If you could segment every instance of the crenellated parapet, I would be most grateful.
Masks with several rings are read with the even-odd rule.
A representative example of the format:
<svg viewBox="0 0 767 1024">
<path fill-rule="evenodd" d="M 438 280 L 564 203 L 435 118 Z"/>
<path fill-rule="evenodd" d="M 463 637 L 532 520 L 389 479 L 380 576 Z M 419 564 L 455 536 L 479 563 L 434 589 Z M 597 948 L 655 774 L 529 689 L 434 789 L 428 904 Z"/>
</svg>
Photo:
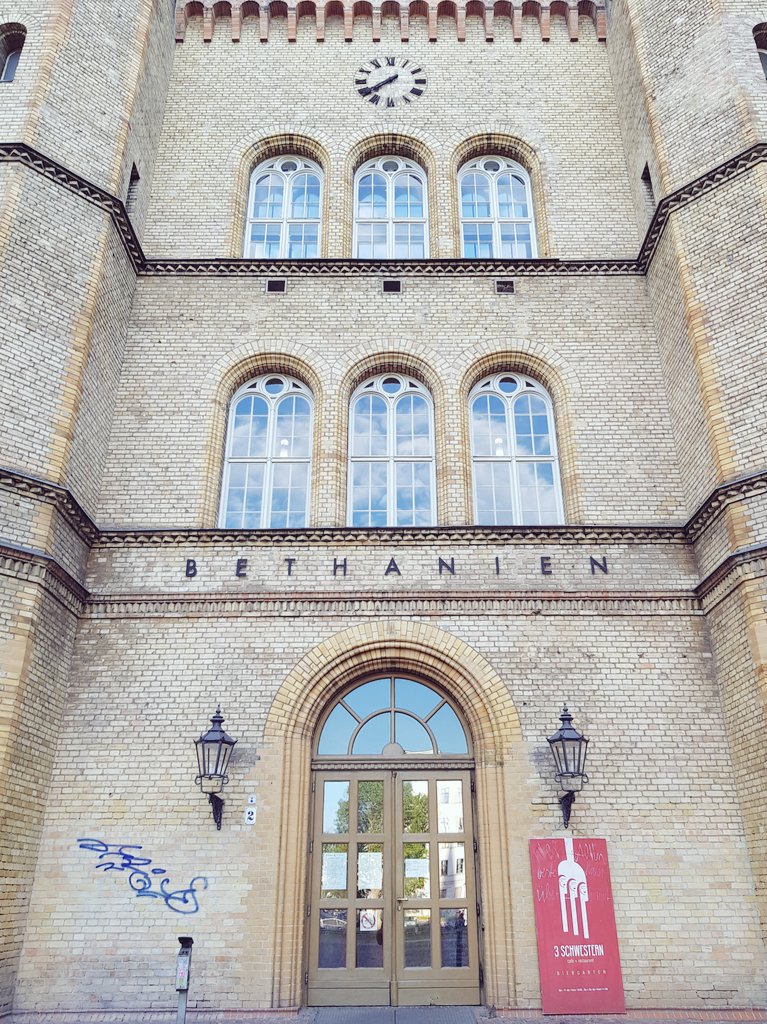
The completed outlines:
<svg viewBox="0 0 767 1024">
<path fill-rule="evenodd" d="M 586 17 L 593 23 L 597 41 L 604 42 L 606 38 L 605 4 L 596 0 L 553 0 L 549 3 L 532 0 L 497 0 L 493 3 L 482 0 L 428 2 L 424 0 L 401 3 L 396 0 L 328 0 L 324 3 L 302 0 L 297 3 L 274 0 L 261 3 L 256 0 L 205 2 L 201 0 L 178 0 L 176 7 L 176 42 L 184 42 L 189 21 L 199 17 L 203 22 L 203 42 L 211 42 L 217 20 L 228 19 L 233 43 L 240 41 L 244 23 L 249 19 L 256 19 L 261 42 L 269 42 L 271 21 L 285 18 L 288 42 L 296 42 L 299 18 L 308 17 L 315 21 L 317 42 L 324 42 L 326 21 L 335 16 L 343 20 L 345 41 L 352 41 L 355 20 L 368 19 L 372 26 L 372 42 L 380 41 L 383 18 L 394 18 L 399 21 L 401 41 L 409 40 L 411 18 L 424 18 L 427 23 L 429 41 L 437 41 L 439 29 L 444 31 L 444 19 L 452 20 L 458 42 L 466 40 L 466 19 L 474 16 L 483 20 L 485 40 L 492 43 L 497 24 L 505 19 L 509 23 L 516 42 L 522 42 L 524 18 L 533 18 L 537 21 L 542 42 L 549 42 L 552 18 L 561 18 L 565 21 L 570 40 L 578 42 L 580 18 Z"/>
</svg>

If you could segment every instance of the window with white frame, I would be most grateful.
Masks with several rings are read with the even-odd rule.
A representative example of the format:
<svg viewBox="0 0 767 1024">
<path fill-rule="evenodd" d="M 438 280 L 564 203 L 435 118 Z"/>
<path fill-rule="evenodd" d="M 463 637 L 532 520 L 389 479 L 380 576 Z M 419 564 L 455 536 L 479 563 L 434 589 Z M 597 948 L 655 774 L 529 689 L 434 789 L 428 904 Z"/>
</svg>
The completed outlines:
<svg viewBox="0 0 767 1024">
<path fill-rule="evenodd" d="M 469 397 L 476 522 L 481 525 L 548 524 L 563 522 L 563 509 L 552 405 L 549 395 L 539 383 L 521 374 L 501 373 L 484 379 L 472 389 Z"/>
<path fill-rule="evenodd" d="M 460 170 L 459 179 L 462 253 L 465 258 L 500 259 L 516 259 L 533 258 L 537 254 L 529 174 L 517 163 L 505 157 L 484 157 L 469 162 Z"/>
<path fill-rule="evenodd" d="M 306 259 L 318 257 L 320 241 L 322 172 L 316 163 L 299 156 L 284 156 L 261 163 L 251 175 L 244 257 L 255 259 Z"/>
<path fill-rule="evenodd" d="M 312 395 L 307 387 L 295 379 L 279 374 L 269 374 L 249 382 L 235 394 L 231 404 L 227 436 L 220 525 L 226 529 L 305 528 L 307 521 L 312 433 Z"/>
<path fill-rule="evenodd" d="M 429 256 L 426 176 L 422 168 L 412 161 L 398 157 L 381 157 L 367 162 L 359 169 L 355 177 L 354 254 L 358 259 L 421 259 Z"/>
<path fill-rule="evenodd" d="M 357 389 L 352 397 L 350 415 L 349 519 L 351 526 L 366 527 L 407 526 L 427 526 L 435 524 L 434 485 L 435 474 L 432 400 L 427 390 L 415 380 L 397 374 L 385 374 L 367 381 Z"/>
</svg>

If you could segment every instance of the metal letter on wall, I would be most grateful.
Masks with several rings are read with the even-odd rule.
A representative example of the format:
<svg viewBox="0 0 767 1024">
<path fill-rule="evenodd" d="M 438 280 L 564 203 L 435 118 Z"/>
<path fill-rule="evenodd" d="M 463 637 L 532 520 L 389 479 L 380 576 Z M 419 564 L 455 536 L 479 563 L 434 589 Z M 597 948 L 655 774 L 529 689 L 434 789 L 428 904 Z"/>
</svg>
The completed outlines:
<svg viewBox="0 0 767 1024">
<path fill-rule="evenodd" d="M 530 839 L 530 853 L 543 1013 L 548 1014 L 593 1014 L 626 1012 L 606 842 L 602 839 L 576 839 L 570 837 L 562 839 Z"/>
</svg>

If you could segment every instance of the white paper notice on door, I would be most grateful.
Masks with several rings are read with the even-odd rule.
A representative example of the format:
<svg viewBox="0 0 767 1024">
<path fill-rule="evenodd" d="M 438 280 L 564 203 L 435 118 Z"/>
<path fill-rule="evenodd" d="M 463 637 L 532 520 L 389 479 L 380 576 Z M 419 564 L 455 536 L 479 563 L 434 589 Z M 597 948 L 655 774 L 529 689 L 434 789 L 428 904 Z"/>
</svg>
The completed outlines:
<svg viewBox="0 0 767 1024">
<path fill-rule="evenodd" d="M 429 878 L 429 862 L 428 858 L 405 858 L 405 878 Z"/>
<path fill-rule="evenodd" d="M 323 889 L 334 890 L 347 890 L 347 854 L 343 852 L 337 852 L 323 851 L 322 866 L 322 876 L 321 885 Z"/>
<path fill-rule="evenodd" d="M 357 888 L 361 890 L 379 890 L 383 888 L 383 856 L 381 852 L 359 852 L 358 857 L 358 875 Z"/>
</svg>

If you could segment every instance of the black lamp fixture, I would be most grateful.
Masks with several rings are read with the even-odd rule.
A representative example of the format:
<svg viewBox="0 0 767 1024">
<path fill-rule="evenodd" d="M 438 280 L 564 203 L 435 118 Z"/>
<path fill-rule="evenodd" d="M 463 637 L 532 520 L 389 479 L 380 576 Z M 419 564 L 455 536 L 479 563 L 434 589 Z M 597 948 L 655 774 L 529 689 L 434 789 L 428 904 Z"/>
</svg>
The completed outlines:
<svg viewBox="0 0 767 1024">
<path fill-rule="evenodd" d="M 568 829 L 572 805 L 575 800 L 575 793 L 581 790 L 583 785 L 589 781 L 584 770 L 588 743 L 590 741 L 575 729 L 572 724 L 572 717 L 565 704 L 560 720 L 561 726 L 548 740 L 557 768 L 556 777 L 561 789 L 566 792 L 558 799 L 562 810 L 564 827 Z"/>
<path fill-rule="evenodd" d="M 220 830 L 224 803 L 223 799 L 218 795 L 229 780 L 227 772 L 228 764 L 234 747 L 237 741 L 228 736 L 221 726 L 224 720 L 219 705 L 211 719 L 211 728 L 200 736 L 195 742 L 199 773 L 195 781 L 208 796 L 217 830 Z"/>
</svg>

